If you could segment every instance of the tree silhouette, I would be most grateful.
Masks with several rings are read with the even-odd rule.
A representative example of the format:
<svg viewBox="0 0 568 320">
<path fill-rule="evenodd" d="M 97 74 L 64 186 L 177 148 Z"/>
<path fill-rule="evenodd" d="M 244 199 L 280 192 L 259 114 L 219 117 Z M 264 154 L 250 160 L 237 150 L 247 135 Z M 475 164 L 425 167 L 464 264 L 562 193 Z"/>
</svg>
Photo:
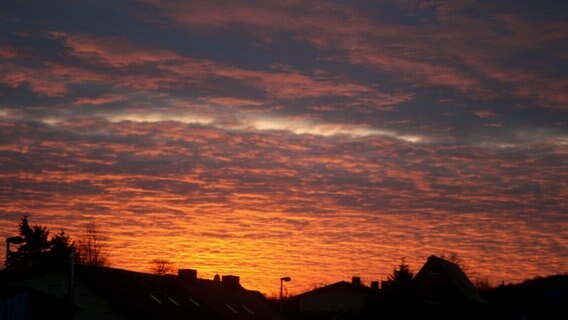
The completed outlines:
<svg viewBox="0 0 568 320">
<path fill-rule="evenodd" d="M 386 285 L 383 286 L 381 306 L 382 312 L 387 319 L 413 319 L 418 318 L 413 315 L 415 305 L 417 300 L 417 293 L 415 284 L 413 280 L 414 274 L 403 257 L 399 265 L 393 269 L 393 273 L 387 276 L 388 281 Z"/>
<path fill-rule="evenodd" d="M 464 260 L 457 252 L 451 251 L 443 251 L 437 256 L 443 259 L 453 263 L 459 266 L 462 270 L 465 273 L 469 275 L 469 268 L 466 264 Z"/>
<path fill-rule="evenodd" d="M 481 292 L 485 292 L 489 291 L 494 288 L 494 287 L 491 282 L 491 280 L 487 277 L 479 277 L 475 278 L 473 283 L 477 290 Z"/>
<path fill-rule="evenodd" d="M 453 263 L 459 266 L 462 270 L 473 283 L 476 288 L 480 291 L 487 291 L 493 288 L 493 286 L 490 280 L 487 276 L 483 276 L 477 273 L 474 269 L 469 267 L 464 260 L 457 252 L 449 251 L 442 251 L 438 256 L 443 259 Z"/>
<path fill-rule="evenodd" d="M 49 232 L 45 226 L 36 225 L 30 226 L 27 215 L 21 218 L 19 226 L 19 231 L 20 235 L 24 240 L 23 244 L 18 248 L 16 252 L 8 254 L 8 265 L 10 269 L 19 270 L 28 270 L 37 267 L 41 262 L 41 257 L 49 248 L 49 243 L 48 238 Z"/>
<path fill-rule="evenodd" d="M 406 283 L 410 282 L 413 278 L 414 274 L 413 273 L 410 269 L 408 264 L 405 263 L 405 257 L 401 258 L 401 263 L 398 267 L 393 269 L 393 273 L 392 274 L 387 276 L 388 280 L 392 283 L 396 285 L 398 283 Z"/>
<path fill-rule="evenodd" d="M 51 238 L 50 245 L 50 254 L 54 259 L 63 261 L 69 257 L 71 253 L 75 253 L 76 249 L 75 250 L 74 242 L 72 242 L 70 237 L 63 230 Z"/>
<path fill-rule="evenodd" d="M 150 262 L 152 264 L 152 268 L 151 269 L 152 273 L 159 275 L 165 275 L 173 272 L 174 271 L 174 267 L 172 262 L 168 260 L 164 259 L 155 259 Z"/>
<path fill-rule="evenodd" d="M 77 249 L 77 261 L 81 263 L 92 265 L 101 266 L 109 266 L 108 256 L 105 250 L 106 247 L 100 235 L 96 225 L 91 223 L 86 226 L 86 232 L 84 236 L 79 239 Z"/>
<path fill-rule="evenodd" d="M 19 234 L 23 239 L 23 243 L 19 246 L 15 252 L 7 252 L 7 268 L 14 270 L 27 270 L 56 265 L 67 261 L 71 253 L 74 253 L 76 261 L 81 263 L 102 266 L 106 266 L 109 264 L 104 244 L 95 225 L 91 224 L 87 225 L 86 233 L 78 242 L 77 246 L 65 231 L 61 231 L 50 238 L 50 233 L 46 226 L 36 225 L 30 225 L 28 216 L 23 216 L 19 224 Z"/>
<path fill-rule="evenodd" d="M 74 247 L 69 237 L 63 231 L 49 239 L 49 231 L 46 226 L 36 225 L 30 226 L 28 217 L 24 215 L 21 219 L 19 226 L 19 231 L 20 235 L 23 239 L 23 243 L 18 248 L 16 252 L 8 252 L 8 267 L 13 270 L 29 270 L 52 265 L 63 262 L 68 258 L 70 253 L 74 251 Z"/>
</svg>

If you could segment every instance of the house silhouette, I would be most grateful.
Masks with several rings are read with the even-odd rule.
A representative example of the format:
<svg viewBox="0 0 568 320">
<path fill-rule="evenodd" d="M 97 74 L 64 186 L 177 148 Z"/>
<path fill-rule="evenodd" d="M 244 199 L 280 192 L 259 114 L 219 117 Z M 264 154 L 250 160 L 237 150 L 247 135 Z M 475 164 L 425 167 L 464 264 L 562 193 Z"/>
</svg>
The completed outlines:
<svg viewBox="0 0 568 320">
<path fill-rule="evenodd" d="M 284 314 L 290 319 L 296 320 L 339 319 L 402 319 L 433 318 L 438 320 L 447 319 L 483 319 L 487 310 L 487 303 L 474 286 L 460 267 L 456 264 L 435 256 L 430 256 L 415 277 L 404 282 L 390 281 L 383 281 L 380 289 L 377 282 L 372 282 L 370 287 L 363 285 L 358 277 L 354 277 L 352 282 L 341 281 L 303 293 L 289 299 Z"/>
<path fill-rule="evenodd" d="M 375 297 L 378 290 L 378 283 L 373 281 L 370 288 L 362 284 L 360 277 L 352 277 L 352 282 L 341 281 L 312 290 L 292 297 L 286 304 L 285 314 L 291 319 L 313 320 L 324 319 L 357 319 L 362 313 L 368 301 L 371 297 Z"/>
<path fill-rule="evenodd" d="M 426 262 L 416 275 L 414 281 L 419 291 L 420 296 L 426 301 L 443 305 L 457 306 L 461 306 L 481 304 L 488 304 L 478 291 L 462 269 L 456 264 L 433 255 L 428 258 Z"/>
<path fill-rule="evenodd" d="M 113 268 L 75 264 L 72 278 L 67 268 L 62 268 L 31 273 L 10 273 L 11 291 L 18 302 L 9 303 L 10 312 L 15 320 L 18 315 L 26 315 L 27 319 L 45 319 L 45 315 L 33 309 L 42 303 L 31 303 L 29 297 L 40 295 L 44 300 L 65 301 L 67 309 L 51 315 L 61 319 L 70 318 L 78 320 L 87 319 L 168 319 L 175 320 L 179 319 L 228 320 L 242 319 L 253 320 L 281 320 L 285 319 L 270 307 L 260 292 L 245 289 L 241 286 L 239 276 L 224 276 L 211 280 L 197 278 L 197 270 L 185 269 L 179 270 L 177 275 L 158 275 Z"/>
</svg>

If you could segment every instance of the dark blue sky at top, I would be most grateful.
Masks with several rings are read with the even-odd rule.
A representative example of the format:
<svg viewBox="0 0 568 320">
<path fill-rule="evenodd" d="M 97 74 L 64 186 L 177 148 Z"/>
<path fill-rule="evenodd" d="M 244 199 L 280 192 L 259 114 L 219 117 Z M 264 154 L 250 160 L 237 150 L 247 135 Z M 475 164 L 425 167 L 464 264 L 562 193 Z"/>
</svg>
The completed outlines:
<svg viewBox="0 0 568 320">
<path fill-rule="evenodd" d="M 486 142 L 498 145 L 529 144 L 541 139 L 564 146 L 566 142 L 566 75 L 567 69 L 566 4 L 555 1 L 516 1 L 495 3 L 491 1 L 434 1 L 276 2 L 269 1 L 215 2 L 149 1 L 7 1 L 2 3 L 1 45 L 5 53 L 0 57 L 5 77 L 0 86 L 5 117 L 23 120 L 43 121 L 51 115 L 59 120 L 76 117 L 107 117 L 111 115 L 167 113 L 166 118 L 182 114 L 212 117 L 208 124 L 224 129 L 256 128 L 255 119 L 277 119 L 276 129 L 298 128 L 294 121 L 306 121 L 313 125 L 346 125 L 347 136 L 357 127 L 379 132 L 388 131 L 391 138 L 405 135 L 420 136 L 430 143 L 482 144 Z M 138 55 L 147 52 L 152 57 L 141 62 Z M 106 103 L 91 101 L 111 95 Z M 181 100 L 193 106 L 178 107 Z M 175 72 L 182 64 L 188 71 Z M 47 87 L 59 82 L 57 89 Z"/>
<path fill-rule="evenodd" d="M 272 99 L 269 103 L 285 105 L 274 114 L 293 115 L 314 114 L 330 122 L 353 121 L 372 126 L 394 127 L 389 121 L 411 120 L 413 124 L 403 130 L 416 131 L 419 124 L 450 126 L 459 134 L 467 134 L 464 126 L 483 133 L 487 122 L 472 115 L 475 110 L 490 110 L 498 115 L 504 130 L 489 130 L 499 135 L 518 128 L 550 128 L 565 133 L 566 124 L 558 119 L 565 109 L 564 100 L 550 102 L 533 98 L 537 93 L 519 94 L 515 92 L 526 87 L 545 95 L 562 93 L 566 79 L 566 45 L 561 36 L 549 39 L 533 27 L 555 23 L 565 27 L 566 5 L 555 1 L 500 3 L 469 1 L 447 13 L 442 13 L 441 6 L 453 7 L 451 2 L 375 1 L 337 2 L 350 7 L 351 13 L 334 15 L 334 8 L 320 10 L 309 8 L 316 15 L 339 17 L 357 16 L 377 30 L 402 27 L 412 28 L 384 36 L 368 35 L 364 33 L 341 34 L 337 37 L 362 37 L 360 41 L 377 46 L 371 52 L 427 65 L 448 68 L 478 82 L 471 89 L 459 90 L 450 83 L 427 81 L 413 73 L 413 66 L 402 67 L 350 61 L 349 54 L 358 47 L 336 46 L 319 47 L 302 38 L 315 31 L 301 28 L 285 28 L 286 24 L 296 24 L 295 17 L 303 20 L 302 5 L 274 6 L 269 2 L 242 2 L 243 6 L 265 7 L 268 12 L 286 11 L 291 21 L 277 21 L 271 30 L 253 20 L 228 19 L 224 25 L 184 24 L 172 16 L 172 12 L 154 3 L 101 1 L 8 1 L 3 3 L 2 44 L 27 56 L 14 58 L 16 64 L 35 68 L 47 61 L 68 64 L 102 72 L 113 73 L 112 69 L 82 58 L 70 57 L 62 41 L 49 36 L 49 32 L 65 32 L 71 35 L 123 39 L 144 47 L 172 51 L 184 57 L 209 60 L 241 69 L 272 72 L 274 65 L 285 65 L 305 74 L 317 69 L 329 73 L 325 76 L 335 82 L 351 81 L 391 94 L 401 92 L 412 94 L 412 98 L 393 104 L 390 111 L 376 110 L 359 113 L 345 104 L 363 106 L 373 103 L 357 101 L 329 93 L 308 97 Z M 184 99 L 196 99 L 203 95 L 212 96 L 218 95 L 259 100 L 267 100 L 266 91 L 241 79 L 209 79 L 207 85 L 198 87 L 181 84 L 174 88 L 161 88 L 156 91 Z M 78 96 L 97 96 L 105 91 L 123 93 L 125 89 L 113 84 L 88 82 L 70 85 L 66 94 L 48 98 L 59 106 Z M 458 55 L 463 53 L 480 56 L 481 63 L 491 63 L 498 72 L 533 73 L 536 81 L 524 80 L 517 82 L 493 78 Z M 15 85 L 2 86 L 3 95 L 10 97 L 4 104 L 10 108 L 22 108 L 21 101 L 34 101 L 27 89 L 19 93 L 26 81 Z M 521 37 L 527 30 L 544 39 L 517 43 L 515 48 L 510 50 L 499 42 L 512 36 Z M 314 37 L 324 37 L 335 32 L 334 26 L 348 25 L 351 21 L 338 19 L 326 31 L 316 30 Z M 459 19 L 487 24 L 490 34 L 478 34 L 475 25 L 463 26 Z M 333 105 L 337 110 L 326 112 L 309 111 L 308 106 L 321 103 Z M 151 65 L 130 67 L 134 73 L 159 74 Z M 231 15 L 231 9 L 221 0 L 216 7 L 221 14 Z M 500 15 L 511 16 L 518 20 L 514 26 L 507 26 Z M 172 6 L 196 15 L 204 13 L 184 7 L 181 2 Z M 46 96 L 32 92 L 37 103 L 46 104 Z M 556 90 L 546 92 L 554 82 L 558 82 Z M 543 84 L 537 80 L 540 76 L 548 79 Z"/>
</svg>

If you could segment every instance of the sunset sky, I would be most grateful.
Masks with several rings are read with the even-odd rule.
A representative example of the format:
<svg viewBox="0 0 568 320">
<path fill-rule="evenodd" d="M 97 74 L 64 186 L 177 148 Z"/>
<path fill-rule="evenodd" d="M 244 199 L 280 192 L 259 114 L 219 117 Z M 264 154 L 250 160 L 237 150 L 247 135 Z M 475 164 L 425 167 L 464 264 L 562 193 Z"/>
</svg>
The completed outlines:
<svg viewBox="0 0 568 320">
<path fill-rule="evenodd" d="M 491 1 L 445 0 L 309 1 L 292 0 L 258 1 L 164 1 L 160 0 L 120 1 L 7 1 L 0 1 L 0 233 L 2 237 L 15 235 L 20 217 L 29 215 L 32 224 L 46 225 L 54 232 L 64 229 L 78 239 L 87 223 L 95 223 L 106 238 L 112 267 L 148 272 L 150 259 L 171 259 L 177 267 L 198 269 L 199 277 L 236 274 L 247 288 L 271 294 L 278 291 L 280 277 L 289 275 L 288 292 L 299 293 L 315 285 L 361 276 L 364 282 L 384 280 L 403 256 L 416 272 L 429 255 L 452 251 L 459 253 L 473 276 L 488 277 L 496 284 L 568 271 L 568 1 Z"/>
</svg>

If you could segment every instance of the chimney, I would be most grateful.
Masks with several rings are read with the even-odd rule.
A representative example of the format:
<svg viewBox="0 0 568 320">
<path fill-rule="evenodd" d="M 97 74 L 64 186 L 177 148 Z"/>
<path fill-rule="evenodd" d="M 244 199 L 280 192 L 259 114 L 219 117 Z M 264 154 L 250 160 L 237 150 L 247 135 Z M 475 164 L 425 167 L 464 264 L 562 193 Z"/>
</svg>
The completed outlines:
<svg viewBox="0 0 568 320">
<path fill-rule="evenodd" d="M 379 282 L 377 281 L 372 281 L 371 284 L 371 289 L 375 290 L 379 290 Z"/>
<path fill-rule="evenodd" d="M 356 276 L 352 277 L 352 284 L 355 285 L 361 285 L 361 278 L 359 277 L 354 277 Z"/>
<path fill-rule="evenodd" d="M 222 278 L 221 282 L 226 286 L 230 288 L 235 289 L 241 288 L 240 283 L 240 278 L 239 276 L 229 275 L 224 275 L 226 276 L 222 276 Z"/>
<path fill-rule="evenodd" d="M 191 269 L 178 269 L 178 278 L 183 282 L 187 284 L 193 283 L 197 278 L 197 270 Z"/>
</svg>

